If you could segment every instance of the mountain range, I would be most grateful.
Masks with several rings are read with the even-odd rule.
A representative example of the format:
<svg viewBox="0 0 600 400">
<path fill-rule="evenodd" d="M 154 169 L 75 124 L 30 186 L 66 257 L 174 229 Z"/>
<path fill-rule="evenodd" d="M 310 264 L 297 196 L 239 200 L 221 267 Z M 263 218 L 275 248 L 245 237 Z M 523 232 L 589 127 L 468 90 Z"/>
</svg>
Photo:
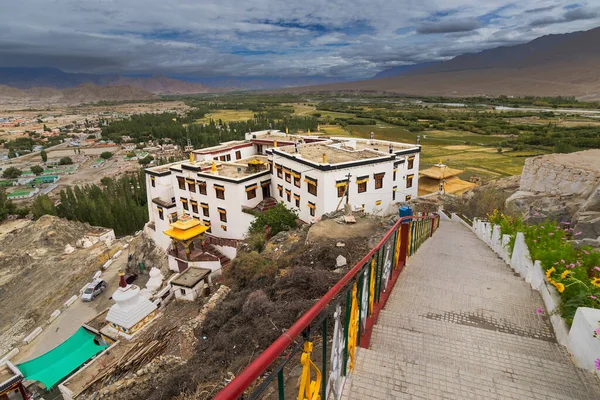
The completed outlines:
<svg viewBox="0 0 600 400">
<path fill-rule="evenodd" d="M 290 89 L 285 91 L 300 92 L 328 92 L 351 91 L 388 92 L 408 95 L 425 96 L 444 96 L 455 97 L 508 95 L 517 96 L 573 96 L 583 100 L 600 100 L 600 27 L 591 30 L 563 34 L 543 36 L 525 44 L 499 47 L 471 54 L 463 54 L 445 62 L 417 64 L 412 66 L 387 70 L 368 80 Z"/>
<path fill-rule="evenodd" d="M 390 68 L 365 81 L 341 82 L 342 78 L 316 76 L 294 77 L 243 77 L 127 76 L 112 74 L 95 74 L 69 73 L 54 68 L 0 67 L 0 101 L 63 103 L 92 102 L 102 100 L 116 100 L 151 99 L 161 95 L 204 93 L 214 93 L 232 90 L 253 90 L 281 88 L 276 91 L 297 93 L 310 92 L 337 92 L 344 91 L 391 92 L 405 95 L 462 97 L 507 95 L 512 96 L 572 96 L 586 100 L 600 100 L 600 27 L 591 30 L 564 34 L 543 36 L 525 44 L 499 47 L 470 54 L 464 54 L 442 62 L 436 61 Z"/>
</svg>

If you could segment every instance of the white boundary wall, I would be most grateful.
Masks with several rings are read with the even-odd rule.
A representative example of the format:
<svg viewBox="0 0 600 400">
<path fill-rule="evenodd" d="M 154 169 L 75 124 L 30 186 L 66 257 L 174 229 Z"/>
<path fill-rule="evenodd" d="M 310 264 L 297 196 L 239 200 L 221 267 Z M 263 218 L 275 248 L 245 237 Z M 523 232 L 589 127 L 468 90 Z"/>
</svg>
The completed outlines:
<svg viewBox="0 0 600 400">
<path fill-rule="evenodd" d="M 600 310 L 583 307 L 578 308 L 570 331 L 558 311 L 558 307 L 561 301 L 560 296 L 556 289 L 546 280 L 544 271 L 539 260 L 532 261 L 523 233 L 517 233 L 511 256 L 509 249 L 510 236 L 501 234 L 501 227 L 478 219 L 474 219 L 472 228 L 454 213 L 451 220 L 460 222 L 470 229 L 496 253 L 535 290 L 540 292 L 555 333 L 558 343 L 566 347 L 576 365 L 583 369 L 592 370 L 600 376 L 600 371 L 596 370 L 594 363 L 596 359 L 600 357 L 600 340 L 593 336 L 595 329 L 600 328 Z"/>
</svg>

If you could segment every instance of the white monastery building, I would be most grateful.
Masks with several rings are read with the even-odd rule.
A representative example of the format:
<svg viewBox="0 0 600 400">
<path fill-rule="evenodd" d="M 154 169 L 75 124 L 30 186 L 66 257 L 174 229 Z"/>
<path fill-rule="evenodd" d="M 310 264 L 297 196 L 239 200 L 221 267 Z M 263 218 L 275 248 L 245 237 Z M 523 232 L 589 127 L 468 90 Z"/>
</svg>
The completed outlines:
<svg viewBox="0 0 600 400">
<path fill-rule="evenodd" d="M 397 211 L 398 205 L 417 197 L 420 146 L 372 139 L 332 138 L 292 135 L 273 130 L 248 133 L 244 141 L 230 141 L 214 147 L 191 151 L 189 160 L 145 169 L 150 221 L 144 230 L 159 246 L 168 252 L 171 270 L 182 272 L 191 266 L 210 269 L 217 274 L 235 256 L 238 242 L 244 238 L 254 217 L 248 210 L 262 211 L 282 201 L 288 208 L 296 209 L 301 220 L 308 223 L 318 220 L 322 215 L 343 207 L 347 203 L 354 209 L 376 214 L 385 214 Z"/>
</svg>

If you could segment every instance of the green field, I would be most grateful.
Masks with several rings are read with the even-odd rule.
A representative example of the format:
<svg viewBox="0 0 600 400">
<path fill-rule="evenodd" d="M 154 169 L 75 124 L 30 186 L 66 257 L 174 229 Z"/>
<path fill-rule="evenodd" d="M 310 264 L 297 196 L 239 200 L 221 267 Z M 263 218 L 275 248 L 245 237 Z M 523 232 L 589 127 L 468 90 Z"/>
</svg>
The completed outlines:
<svg viewBox="0 0 600 400">
<path fill-rule="evenodd" d="M 32 188 L 20 188 L 16 190 L 9 193 L 8 192 L 8 197 L 9 199 L 15 197 L 27 195 L 36 189 Z"/>
<path fill-rule="evenodd" d="M 196 123 L 209 123 L 211 119 L 215 121 L 221 120 L 225 123 L 236 121 L 243 121 L 254 118 L 254 113 L 250 110 L 219 110 L 208 114 L 203 118 L 196 120 Z"/>
</svg>

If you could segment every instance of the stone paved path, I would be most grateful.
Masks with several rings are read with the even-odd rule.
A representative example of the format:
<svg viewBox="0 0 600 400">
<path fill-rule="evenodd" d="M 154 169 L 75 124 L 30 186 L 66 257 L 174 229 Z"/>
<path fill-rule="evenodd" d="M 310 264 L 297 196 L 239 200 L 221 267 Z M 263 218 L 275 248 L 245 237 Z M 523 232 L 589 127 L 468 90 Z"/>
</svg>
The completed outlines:
<svg viewBox="0 0 600 400">
<path fill-rule="evenodd" d="M 565 349 L 556 342 L 549 322 L 536 315 L 536 307 L 544 307 L 540 295 L 533 290 L 468 229 L 456 222 L 442 222 L 439 230 L 419 250 L 402 273 L 374 329 L 370 349 L 359 349 L 356 370 L 343 389 L 344 400 L 365 399 L 576 399 L 600 400 L 600 381 L 590 372 L 578 369 L 571 362 Z"/>
</svg>

